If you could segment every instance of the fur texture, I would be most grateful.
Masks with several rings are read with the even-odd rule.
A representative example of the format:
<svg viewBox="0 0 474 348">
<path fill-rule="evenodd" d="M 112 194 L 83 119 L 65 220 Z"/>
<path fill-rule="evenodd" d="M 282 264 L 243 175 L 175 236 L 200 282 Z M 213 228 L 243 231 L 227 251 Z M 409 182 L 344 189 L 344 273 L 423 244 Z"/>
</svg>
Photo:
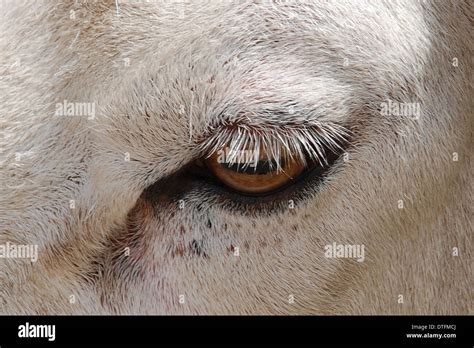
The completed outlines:
<svg viewBox="0 0 474 348">
<path fill-rule="evenodd" d="M 470 1 L 353 1 L 253 2 L 195 2 L 189 3 L 118 1 L 76 1 L 0 2 L 0 183 L 0 243 L 38 244 L 39 256 L 37 263 L 11 258 L 0 259 L 0 313 L 17 314 L 118 313 L 267 314 L 473 314 L 472 279 L 473 270 L 472 217 L 473 92 L 472 88 L 473 10 Z M 206 154 L 235 121 L 277 137 L 287 127 L 344 125 L 351 139 L 346 160 L 339 163 L 323 182 L 267 202 L 238 200 L 218 192 L 205 182 L 185 184 L 179 173 L 184 165 Z M 365 261 L 325 258 L 324 246 L 333 242 L 365 245 Z M 93 103 L 97 112 L 94 118 L 54 116 L 57 102 Z M 420 103 L 420 119 L 381 114 L 380 105 L 388 100 L 403 103 Z M 309 128 L 304 140 L 315 134 Z"/>
</svg>

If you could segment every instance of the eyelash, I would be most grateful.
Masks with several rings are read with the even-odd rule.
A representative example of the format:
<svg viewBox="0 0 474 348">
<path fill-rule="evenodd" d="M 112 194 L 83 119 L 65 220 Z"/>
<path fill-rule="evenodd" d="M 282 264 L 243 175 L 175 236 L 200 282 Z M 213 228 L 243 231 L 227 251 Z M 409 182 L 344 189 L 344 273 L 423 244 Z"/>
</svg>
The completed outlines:
<svg viewBox="0 0 474 348">
<path fill-rule="evenodd" d="M 224 125 L 213 135 L 200 144 L 201 151 L 207 158 L 225 146 L 229 146 L 235 154 L 252 148 L 258 159 L 260 150 L 267 154 L 267 162 L 276 164 L 277 170 L 281 169 L 281 160 L 297 160 L 304 164 L 309 160 L 324 165 L 328 163 L 326 149 L 335 152 L 343 151 L 342 146 L 350 135 L 350 131 L 345 127 L 335 123 L 316 123 L 315 122 L 297 126 L 289 125 L 282 126 L 268 125 L 248 125 L 241 123 L 235 123 Z M 237 163 L 230 158 L 229 165 Z"/>
</svg>

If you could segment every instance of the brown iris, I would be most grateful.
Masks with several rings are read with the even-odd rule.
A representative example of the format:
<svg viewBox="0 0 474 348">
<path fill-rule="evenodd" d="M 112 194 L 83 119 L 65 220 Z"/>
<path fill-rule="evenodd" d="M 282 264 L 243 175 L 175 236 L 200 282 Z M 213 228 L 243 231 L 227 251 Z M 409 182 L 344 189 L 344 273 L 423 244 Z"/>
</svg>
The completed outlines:
<svg viewBox="0 0 474 348">
<path fill-rule="evenodd" d="M 294 180 L 302 173 L 305 168 L 305 164 L 298 160 L 288 157 L 271 160 L 270 157 L 263 149 L 255 155 L 252 151 L 246 150 L 237 153 L 233 153 L 227 148 L 218 151 L 205 160 L 206 164 L 209 169 L 222 183 L 235 190 L 243 193 L 252 194 L 262 194 L 274 191 L 286 185 Z"/>
</svg>

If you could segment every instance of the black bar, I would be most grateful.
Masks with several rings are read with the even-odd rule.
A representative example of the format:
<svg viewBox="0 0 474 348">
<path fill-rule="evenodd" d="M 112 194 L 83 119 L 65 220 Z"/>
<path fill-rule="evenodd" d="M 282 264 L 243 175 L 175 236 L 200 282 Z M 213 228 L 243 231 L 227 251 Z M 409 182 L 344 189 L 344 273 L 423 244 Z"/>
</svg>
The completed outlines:
<svg viewBox="0 0 474 348">
<path fill-rule="evenodd" d="M 292 346 L 305 343 L 331 345 L 340 344 L 348 346 L 358 344 L 371 345 L 413 346 L 474 347 L 474 321 L 472 316 L 292 316 L 288 317 L 280 316 L 222 316 L 36 316 L 0 316 L 0 348 L 31 345 L 44 347 L 74 345 L 79 346 L 102 345 L 126 345 L 135 347 L 149 343 L 153 345 L 168 344 L 208 345 L 215 344 L 223 346 L 229 344 L 283 344 Z M 33 325 L 55 325 L 55 341 L 50 341 L 46 338 L 19 337 L 19 327 L 26 324 Z M 430 337 L 416 338 L 408 338 L 406 334 L 448 334 L 457 336 L 437 338 Z"/>
</svg>

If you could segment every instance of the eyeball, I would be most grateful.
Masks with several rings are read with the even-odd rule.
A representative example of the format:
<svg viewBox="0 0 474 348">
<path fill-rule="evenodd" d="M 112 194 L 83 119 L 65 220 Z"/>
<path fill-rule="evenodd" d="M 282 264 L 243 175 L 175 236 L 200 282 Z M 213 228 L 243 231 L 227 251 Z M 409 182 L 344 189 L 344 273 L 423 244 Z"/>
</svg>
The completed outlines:
<svg viewBox="0 0 474 348">
<path fill-rule="evenodd" d="M 205 161 L 206 166 L 218 180 L 228 187 L 243 194 L 263 194 L 272 192 L 289 184 L 293 181 L 304 171 L 306 166 L 301 160 L 287 156 L 283 158 L 274 158 L 261 149 L 256 156 L 254 151 L 244 150 L 236 154 L 231 151 L 228 147 L 224 147 L 207 158 Z"/>
</svg>

